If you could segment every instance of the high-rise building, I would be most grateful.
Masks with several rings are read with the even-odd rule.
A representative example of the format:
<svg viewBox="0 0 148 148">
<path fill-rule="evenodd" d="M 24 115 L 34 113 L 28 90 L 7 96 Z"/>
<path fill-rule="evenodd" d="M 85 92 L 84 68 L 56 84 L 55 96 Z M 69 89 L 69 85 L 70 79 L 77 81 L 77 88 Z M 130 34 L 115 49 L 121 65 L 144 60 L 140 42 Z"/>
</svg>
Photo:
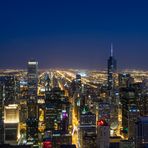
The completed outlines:
<svg viewBox="0 0 148 148">
<path fill-rule="evenodd" d="M 140 117 L 139 117 L 136 123 L 135 128 L 136 126 L 135 140 L 136 148 L 144 148 L 148 147 L 148 117 L 146 116 L 142 116 Z"/>
<path fill-rule="evenodd" d="M 28 99 L 33 100 L 35 100 L 35 102 L 37 98 L 37 94 L 38 80 L 38 62 L 34 61 L 36 60 L 32 60 L 28 62 L 28 94 L 30 98 Z"/>
<path fill-rule="evenodd" d="M 119 87 L 129 87 L 134 81 L 134 79 L 130 76 L 132 75 L 125 73 L 119 74 L 119 78 L 118 76 L 119 82 Z"/>
<path fill-rule="evenodd" d="M 99 120 L 97 123 L 97 138 L 96 142 L 97 144 L 97 148 L 109 148 L 109 140 L 110 132 L 110 128 L 108 124 L 105 120 Z"/>
<path fill-rule="evenodd" d="M 80 119 L 80 124 L 81 126 L 86 125 L 96 125 L 96 115 L 90 112 L 88 112 L 84 114 L 81 114 Z"/>
<path fill-rule="evenodd" d="M 28 62 L 28 74 L 27 72 L 28 80 L 28 101 L 27 99 L 28 107 L 28 117 L 37 117 L 37 96 L 38 80 L 38 62 L 37 62 L 33 60 L 32 60 Z"/>
<path fill-rule="evenodd" d="M 19 113 L 18 109 L 15 108 L 17 108 L 16 103 L 17 102 L 16 97 L 16 83 L 15 76 L 11 75 L 0 76 L 0 128 L 1 138 L 0 138 L 4 143 L 7 142 L 7 143 L 16 142 L 18 137 L 18 128 L 19 116 L 17 116 Z"/>
<path fill-rule="evenodd" d="M 5 143 L 13 144 L 12 143 L 18 144 L 17 143 L 17 141 L 19 137 L 19 106 L 16 104 L 9 104 L 9 105 L 4 107 L 4 122 L 5 126 L 4 131 L 5 129 Z"/>
<path fill-rule="evenodd" d="M 111 49 L 110 56 L 108 60 L 108 89 L 110 90 L 114 88 L 115 82 L 115 75 L 117 68 L 117 63 L 113 55 L 113 46 L 111 43 Z"/>
<path fill-rule="evenodd" d="M 3 86 L 4 85 L 0 84 L 0 144 L 4 143 L 4 107 L 3 94 Z"/>
<path fill-rule="evenodd" d="M 136 96 L 137 104 L 138 108 L 140 111 L 140 115 L 143 116 L 147 116 L 148 114 L 148 96 L 147 89 L 144 83 L 140 82 L 139 82 L 132 84 L 132 87 L 134 87 Z"/>
<path fill-rule="evenodd" d="M 148 116 L 148 92 L 145 92 L 141 101 L 141 104 L 140 109 L 141 115 L 146 116 Z"/>
<path fill-rule="evenodd" d="M 127 134 L 128 136 L 128 138 L 133 138 L 134 134 L 134 130 L 133 126 L 135 121 L 136 121 L 140 114 L 142 116 L 146 115 L 147 109 L 146 110 L 147 102 L 147 96 L 145 90 L 144 92 L 144 87 L 143 83 L 139 82 L 135 82 L 137 83 L 133 83 L 128 87 L 121 87 L 120 90 L 120 96 L 122 107 L 122 119 L 123 133 Z"/>
<path fill-rule="evenodd" d="M 34 60 L 30 60 L 28 63 L 28 69 L 27 73 L 28 81 L 28 98 L 27 102 L 28 112 L 28 118 L 26 123 L 27 125 L 27 140 L 34 139 L 35 141 L 37 140 L 38 126 L 38 112 L 37 97 L 38 81 L 38 62 L 37 62 Z"/>
<path fill-rule="evenodd" d="M 122 124 L 123 130 L 126 135 L 128 135 L 128 125 L 129 115 L 132 113 L 128 110 L 130 110 L 131 105 L 136 104 L 135 89 L 131 87 L 126 87 L 128 88 L 121 88 L 120 91 L 120 96 L 122 107 Z"/>
<path fill-rule="evenodd" d="M 55 147 L 59 147 L 59 145 L 64 144 L 69 144 L 73 143 L 71 141 L 72 138 L 70 134 L 69 133 L 68 129 L 70 122 L 70 113 L 69 115 L 70 109 L 70 102 L 69 102 L 67 97 L 65 96 L 64 95 L 64 91 L 62 90 L 58 87 L 55 87 L 50 90 L 48 89 L 45 94 L 45 131 L 45 136 L 48 140 L 50 137 L 52 144 L 52 146 Z"/>
<path fill-rule="evenodd" d="M 64 92 L 59 88 L 55 87 L 56 88 L 50 89 L 52 90 L 47 93 L 46 92 L 45 107 L 46 105 L 45 112 L 45 118 L 46 126 L 46 130 L 52 130 L 50 131 L 58 130 L 62 130 L 64 134 L 68 132 L 69 118 L 69 114 L 70 104 L 65 96 L 63 96 Z"/>
<path fill-rule="evenodd" d="M 27 126 L 27 136 L 26 134 L 27 138 L 27 141 L 32 141 L 30 142 L 36 143 L 38 139 L 38 120 L 34 117 L 30 117 L 32 118 L 28 118 L 26 122 Z"/>
<path fill-rule="evenodd" d="M 96 115 L 90 112 L 86 112 L 86 113 L 80 115 L 80 124 L 78 132 L 78 137 L 80 145 L 80 147 L 85 148 L 92 147 L 96 147 Z"/>
<path fill-rule="evenodd" d="M 49 77 L 49 74 L 46 73 L 45 76 L 45 96 L 51 89 L 51 81 Z"/>
<path fill-rule="evenodd" d="M 111 109 L 110 108 L 110 104 L 105 102 L 99 102 L 99 103 L 98 107 L 99 105 L 98 110 L 98 118 L 99 120 L 102 119 L 106 121 L 108 122 L 106 123 L 110 123 L 110 113 Z"/>
<path fill-rule="evenodd" d="M 129 106 L 128 115 L 128 138 L 134 138 L 135 134 L 135 122 L 136 122 L 138 117 L 140 116 L 140 112 L 136 105 L 133 104 Z"/>
<path fill-rule="evenodd" d="M 13 75 L 9 76 L 2 76 L 0 77 L 0 81 L 3 86 L 3 95 L 4 103 L 5 105 L 14 104 L 16 100 L 16 90 L 15 92 L 16 88 L 15 90 L 16 86 L 15 81 L 15 76 L 11 76 Z"/>
</svg>

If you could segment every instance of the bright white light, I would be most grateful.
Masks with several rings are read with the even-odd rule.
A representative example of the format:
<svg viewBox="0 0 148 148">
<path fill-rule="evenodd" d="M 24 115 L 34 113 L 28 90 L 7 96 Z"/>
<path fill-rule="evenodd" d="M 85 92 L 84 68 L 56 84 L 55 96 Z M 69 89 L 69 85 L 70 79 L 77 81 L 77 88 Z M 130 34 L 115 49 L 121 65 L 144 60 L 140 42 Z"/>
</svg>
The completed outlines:
<svg viewBox="0 0 148 148">
<path fill-rule="evenodd" d="M 28 62 L 29 65 L 37 65 L 39 63 L 37 62 Z"/>
<path fill-rule="evenodd" d="M 88 75 L 84 72 L 77 73 L 82 76 L 80 77 L 86 77 Z"/>
<path fill-rule="evenodd" d="M 113 136 L 114 132 L 114 130 L 110 130 L 110 135 Z"/>
<path fill-rule="evenodd" d="M 10 104 L 7 106 L 4 107 L 7 109 L 15 109 L 19 106 L 16 104 Z"/>
<path fill-rule="evenodd" d="M 17 107 L 19 105 L 15 104 L 10 104 L 7 106 L 13 107 Z"/>
</svg>

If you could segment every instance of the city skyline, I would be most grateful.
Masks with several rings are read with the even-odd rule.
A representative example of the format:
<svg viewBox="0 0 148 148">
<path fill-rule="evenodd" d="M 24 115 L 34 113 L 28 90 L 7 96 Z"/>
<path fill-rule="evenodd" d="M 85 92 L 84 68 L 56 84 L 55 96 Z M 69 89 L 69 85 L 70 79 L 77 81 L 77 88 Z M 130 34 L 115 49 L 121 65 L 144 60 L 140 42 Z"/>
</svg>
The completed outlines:
<svg viewBox="0 0 148 148">
<path fill-rule="evenodd" d="M 33 1 L 27 0 L 23 1 L 17 0 L 5 0 L 0 3 L 0 102 L 0 148 L 85 148 L 144 148 L 148 147 L 148 64 L 147 60 L 148 50 L 148 8 L 148 1 L 126 0 L 122 1 L 112 0 L 92 0 L 94 1 L 86 0 L 46 0 L 42 1 L 38 0 Z"/>
<path fill-rule="evenodd" d="M 40 62 L 40 68 L 54 68 L 58 67 L 61 68 L 106 69 L 107 65 L 106 61 L 109 56 L 110 50 L 110 44 L 113 43 L 115 56 L 118 62 L 118 69 L 139 69 L 146 70 L 148 69 L 147 58 L 148 50 L 147 52 L 148 45 L 147 41 L 148 37 L 148 31 L 147 27 L 148 21 L 146 20 L 148 12 L 147 7 L 147 2 L 138 3 L 137 1 L 131 2 L 133 1 L 127 2 L 128 1 L 120 2 L 114 1 L 105 3 L 97 1 L 91 2 L 87 1 L 75 2 L 70 1 L 42 2 L 36 1 L 35 3 L 27 1 L 26 2 L 14 1 L 13 2 L 9 1 L 1 2 L 0 9 L 1 24 L 0 25 L 0 69 L 13 68 L 25 68 L 28 60 L 33 58 Z"/>
</svg>

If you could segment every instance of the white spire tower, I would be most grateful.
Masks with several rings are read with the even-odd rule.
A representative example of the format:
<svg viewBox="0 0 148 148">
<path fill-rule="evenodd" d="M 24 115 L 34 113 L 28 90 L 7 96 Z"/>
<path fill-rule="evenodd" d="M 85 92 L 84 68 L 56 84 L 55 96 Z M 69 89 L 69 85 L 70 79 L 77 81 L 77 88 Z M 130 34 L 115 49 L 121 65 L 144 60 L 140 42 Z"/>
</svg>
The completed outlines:
<svg viewBox="0 0 148 148">
<path fill-rule="evenodd" d="M 111 42 L 111 47 L 110 56 L 113 57 L 113 44 Z"/>
</svg>

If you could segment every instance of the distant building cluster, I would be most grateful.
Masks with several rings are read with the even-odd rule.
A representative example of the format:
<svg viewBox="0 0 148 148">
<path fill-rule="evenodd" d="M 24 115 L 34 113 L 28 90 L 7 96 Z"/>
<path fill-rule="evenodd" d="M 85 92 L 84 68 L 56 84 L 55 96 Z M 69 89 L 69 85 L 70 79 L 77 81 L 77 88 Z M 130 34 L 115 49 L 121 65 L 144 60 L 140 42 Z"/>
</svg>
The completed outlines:
<svg viewBox="0 0 148 148">
<path fill-rule="evenodd" d="M 52 69 L 42 70 L 38 68 L 38 62 L 34 60 L 27 61 L 27 70 L 5 70 L 0 73 L 0 147 L 18 147 L 53 148 L 144 148 L 148 147 L 148 79 L 148 75 L 139 76 L 139 73 L 135 72 L 130 73 L 117 71 L 117 62 L 113 53 L 113 47 L 111 44 L 111 51 L 107 65 L 108 70 L 105 72 L 83 71 L 83 73 L 78 70 L 66 69 Z"/>
</svg>

